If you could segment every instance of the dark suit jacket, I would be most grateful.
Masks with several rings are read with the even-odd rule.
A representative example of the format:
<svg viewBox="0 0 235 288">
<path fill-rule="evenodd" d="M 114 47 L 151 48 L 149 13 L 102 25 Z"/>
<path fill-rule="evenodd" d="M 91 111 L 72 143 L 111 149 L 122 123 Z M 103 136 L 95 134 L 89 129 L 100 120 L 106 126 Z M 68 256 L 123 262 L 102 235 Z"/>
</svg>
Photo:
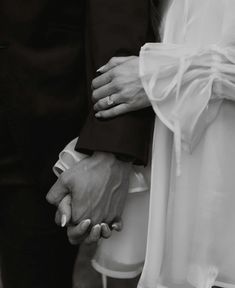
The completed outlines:
<svg viewBox="0 0 235 288">
<path fill-rule="evenodd" d="M 137 54 L 141 45 L 153 37 L 150 28 L 148 0 L 86 0 L 36 0 L 32 1 L 20 0 L 1 0 L 0 7 L 0 59 L 0 107 L 2 131 L 7 131 L 2 137 L 6 143 L 6 147 L 11 147 L 19 156 L 27 172 L 32 171 L 36 179 L 46 178 L 59 152 L 68 141 L 80 134 L 79 150 L 89 152 L 97 150 L 102 151 L 108 151 L 132 156 L 139 163 L 146 163 L 148 154 L 153 116 L 150 110 L 137 112 L 108 121 L 99 121 L 94 118 L 89 99 L 87 89 L 96 69 L 115 55 L 126 55 Z M 90 115 L 85 123 L 89 109 Z"/>
<path fill-rule="evenodd" d="M 110 1 L 104 0 L 87 0 L 87 48 L 88 70 L 88 87 L 89 89 L 92 78 L 96 76 L 95 71 L 109 60 L 112 56 L 123 56 L 138 55 L 141 46 L 147 42 L 154 41 L 153 31 L 151 26 L 150 7 L 150 0 L 114 0 Z M 154 115 L 151 109 L 144 109 L 144 110 L 127 114 L 111 120 L 105 121 L 97 120 L 92 110 L 81 133 L 78 145 L 79 150 L 83 152 L 87 152 L 95 150 L 113 152 L 130 156 L 134 159 L 136 164 L 146 164 L 149 152 Z"/>
<path fill-rule="evenodd" d="M 46 181 L 47 177 L 52 176 L 51 167 L 58 156 L 58 152 L 62 149 L 67 142 L 78 135 L 87 115 L 88 105 L 86 86 L 85 51 L 84 45 L 85 41 L 85 0 L 36 0 L 32 1 L 20 0 L 0 0 L 0 45 L 6 49 L 0 49 L 0 107 L 1 118 L 5 120 L 0 122 L 8 129 L 0 129 L 5 131 L 0 142 L 6 151 L 9 146 L 17 159 L 19 159 L 17 167 L 18 171 L 24 170 L 26 176 L 33 177 L 39 183 Z"/>
</svg>

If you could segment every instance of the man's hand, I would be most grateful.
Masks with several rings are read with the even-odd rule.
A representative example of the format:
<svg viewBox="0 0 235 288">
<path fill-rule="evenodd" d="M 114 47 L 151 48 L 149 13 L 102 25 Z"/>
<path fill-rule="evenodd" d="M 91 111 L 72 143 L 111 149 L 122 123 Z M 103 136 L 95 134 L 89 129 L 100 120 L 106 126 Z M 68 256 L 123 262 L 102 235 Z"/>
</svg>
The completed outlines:
<svg viewBox="0 0 235 288">
<path fill-rule="evenodd" d="M 129 177 L 131 164 L 117 160 L 114 155 L 107 153 L 97 153 L 92 156 L 84 159 L 72 168 L 62 173 L 47 195 L 47 200 L 52 204 L 59 206 L 59 205 L 66 195 L 71 194 L 71 216 L 72 224 L 79 224 L 74 226 L 69 227 L 68 232 L 69 239 L 72 244 L 79 243 L 82 237 L 81 229 L 79 229 L 80 222 L 86 219 L 91 219 L 91 224 L 94 228 L 95 231 L 91 231 L 95 237 L 88 237 L 88 243 L 99 238 L 101 231 L 97 224 L 105 223 L 110 224 L 120 218 L 123 210 L 129 186 Z"/>
<path fill-rule="evenodd" d="M 139 75 L 139 58 L 134 56 L 135 57 L 116 57 L 112 58 L 109 62 L 98 70 L 98 71 L 103 74 L 99 76 L 92 81 L 93 93 L 94 109 L 97 113 L 96 112 L 96 117 L 101 118 L 106 118 L 115 117 L 121 114 L 142 109 L 151 105 L 143 87 L 142 82 Z"/>
</svg>

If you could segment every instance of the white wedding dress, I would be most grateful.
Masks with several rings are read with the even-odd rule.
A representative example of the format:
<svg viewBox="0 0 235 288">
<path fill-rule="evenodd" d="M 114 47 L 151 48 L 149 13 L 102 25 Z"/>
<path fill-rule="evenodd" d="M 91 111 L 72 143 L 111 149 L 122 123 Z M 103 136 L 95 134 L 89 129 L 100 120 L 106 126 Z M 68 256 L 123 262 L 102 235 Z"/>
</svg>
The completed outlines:
<svg viewBox="0 0 235 288">
<path fill-rule="evenodd" d="M 140 72 L 145 89 L 157 116 L 154 137 L 153 149 L 149 223 L 146 260 L 138 288 L 155 288 L 159 287 L 180 288 L 188 287 L 209 288 L 213 285 L 228 287 L 235 287 L 235 100 L 235 0 L 173 0 L 168 7 L 163 28 L 163 43 L 146 44 L 142 49 L 140 55 Z"/>
</svg>

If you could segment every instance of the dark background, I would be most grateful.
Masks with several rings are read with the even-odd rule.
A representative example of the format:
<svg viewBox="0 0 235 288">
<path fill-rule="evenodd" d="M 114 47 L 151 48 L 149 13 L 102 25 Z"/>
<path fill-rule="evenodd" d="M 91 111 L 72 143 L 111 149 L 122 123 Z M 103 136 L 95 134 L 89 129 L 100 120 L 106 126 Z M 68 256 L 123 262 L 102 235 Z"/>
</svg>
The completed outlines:
<svg viewBox="0 0 235 288">
<path fill-rule="evenodd" d="M 95 251 L 95 245 L 83 245 L 81 248 L 80 253 L 75 266 L 74 281 L 74 288 L 102 288 L 102 283 L 100 274 L 98 273 L 91 267 L 90 262 L 91 258 Z M 138 280 L 139 279 L 127 280 L 120 280 L 108 278 L 108 288 L 136 288 Z M 1 281 L 0 282 L 0 288 L 3 288 Z M 69 287 L 64 287 L 67 288 Z"/>
</svg>

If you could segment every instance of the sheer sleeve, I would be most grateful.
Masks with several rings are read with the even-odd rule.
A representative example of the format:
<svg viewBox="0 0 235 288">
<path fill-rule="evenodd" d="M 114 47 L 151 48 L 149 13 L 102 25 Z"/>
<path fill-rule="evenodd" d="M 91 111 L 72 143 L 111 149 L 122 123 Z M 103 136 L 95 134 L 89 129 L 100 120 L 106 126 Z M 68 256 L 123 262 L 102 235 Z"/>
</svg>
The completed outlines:
<svg viewBox="0 0 235 288">
<path fill-rule="evenodd" d="M 144 87 L 157 116 L 154 135 L 153 150 L 149 225 L 147 254 L 139 288 L 151 287 L 190 288 L 188 287 L 207 288 L 215 286 L 231 288 L 235 282 L 233 267 L 235 258 L 232 253 L 235 241 L 233 225 L 234 215 L 234 166 L 235 152 L 234 148 L 235 138 L 234 128 L 235 118 L 235 20 L 234 16 L 235 0 L 172 0 L 166 14 L 163 29 L 163 44 L 146 44 L 142 49 L 140 55 L 140 73 Z M 173 154 L 172 144 L 176 150 Z M 174 143 L 172 143 L 172 133 L 174 137 Z"/>
<path fill-rule="evenodd" d="M 184 0 L 180 1 L 176 0 L 171 0 L 167 11 L 164 23 L 163 43 L 149 43 L 142 47 L 140 55 L 140 74 L 142 78 L 144 87 L 156 113 L 163 123 L 181 139 L 183 148 L 191 151 L 200 140 L 203 133 L 208 126 L 215 118 L 224 99 L 235 101 L 235 38 L 234 33 L 235 25 L 234 14 L 235 4 L 234 0 L 226 0 L 222 1 L 218 0 Z"/>
<path fill-rule="evenodd" d="M 175 135 L 175 146 L 179 154 L 181 142 L 183 148 L 191 152 L 196 144 L 197 144 L 205 130 L 215 118 L 224 99 L 235 101 L 235 48 L 231 45 L 224 46 L 212 45 L 202 49 L 194 49 L 182 45 L 166 44 L 150 44 L 145 45 L 142 49 L 140 55 L 140 73 L 144 87 L 153 107 L 155 112 L 161 120 Z"/>
</svg>

